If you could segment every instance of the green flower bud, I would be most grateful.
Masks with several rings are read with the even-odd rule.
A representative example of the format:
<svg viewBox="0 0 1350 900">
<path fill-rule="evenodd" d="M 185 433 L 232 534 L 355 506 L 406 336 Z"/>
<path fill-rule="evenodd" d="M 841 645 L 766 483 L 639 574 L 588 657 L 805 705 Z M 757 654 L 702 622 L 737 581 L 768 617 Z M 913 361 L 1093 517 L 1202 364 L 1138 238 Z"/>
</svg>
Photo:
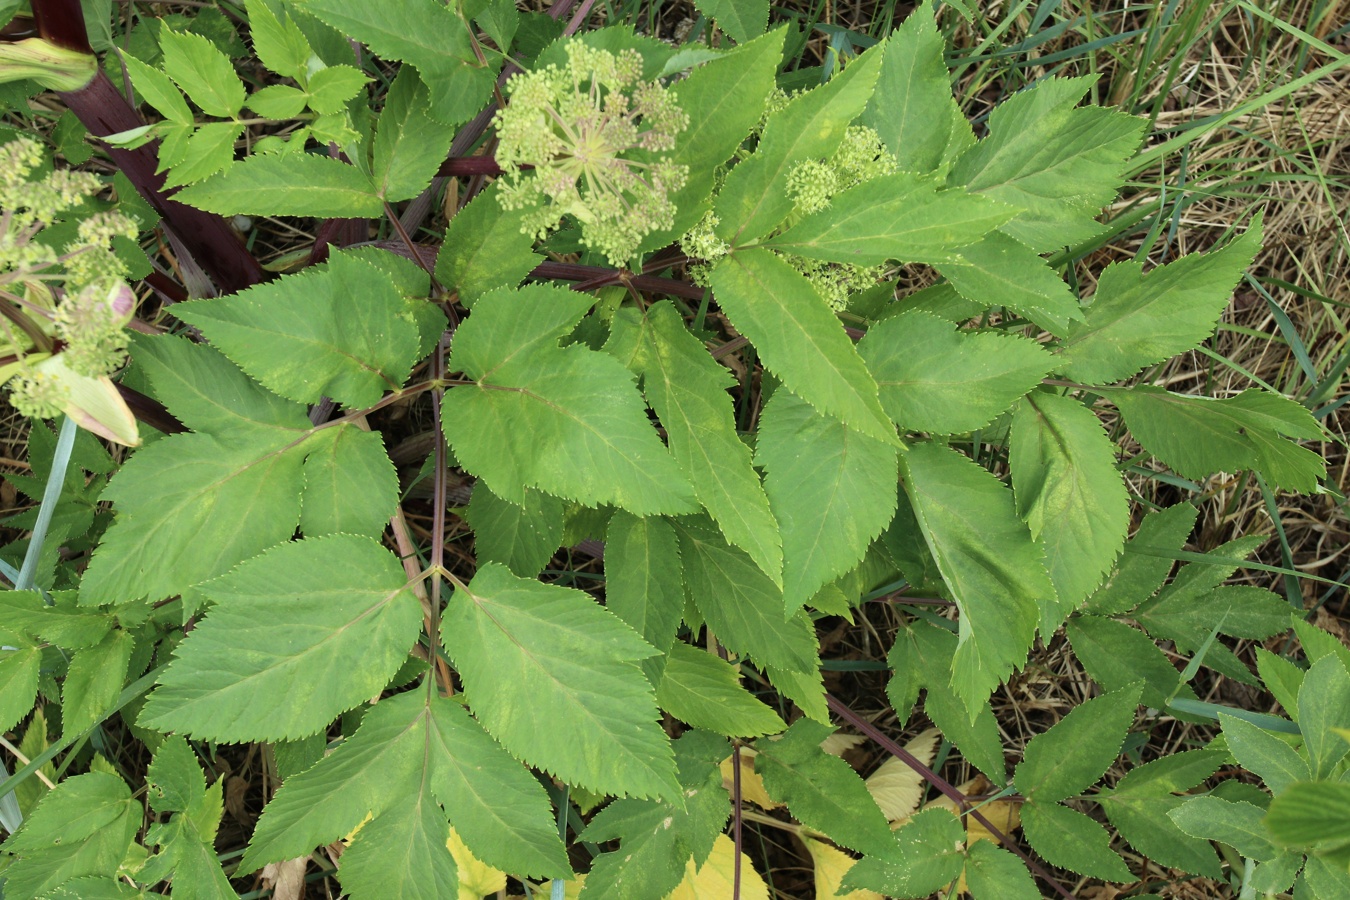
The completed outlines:
<svg viewBox="0 0 1350 900">
<path fill-rule="evenodd" d="M 31 79 L 50 90 L 66 92 L 78 90 L 88 85 L 97 72 L 98 61 L 95 55 L 57 46 L 41 38 L 29 38 L 14 42 L 0 43 L 0 83 Z"/>
</svg>

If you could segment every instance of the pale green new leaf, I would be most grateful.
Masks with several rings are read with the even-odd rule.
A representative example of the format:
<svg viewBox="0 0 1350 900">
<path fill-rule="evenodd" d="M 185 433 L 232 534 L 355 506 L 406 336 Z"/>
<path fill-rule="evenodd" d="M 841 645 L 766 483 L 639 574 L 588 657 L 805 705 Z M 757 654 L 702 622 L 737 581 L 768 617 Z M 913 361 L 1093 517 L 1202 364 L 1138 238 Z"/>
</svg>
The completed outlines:
<svg viewBox="0 0 1350 900">
<path fill-rule="evenodd" d="M 175 31 L 163 26 L 159 31 L 159 43 L 164 56 L 164 69 L 185 93 L 207 114 L 219 118 L 232 118 L 238 114 L 243 105 L 245 95 L 244 88 L 228 57 L 209 40 L 199 34 Z"/>
<path fill-rule="evenodd" d="M 270 70 L 285 77 L 299 80 L 307 75 L 307 63 L 313 52 L 304 34 L 295 22 L 283 14 L 280 19 L 266 0 L 247 0 L 250 37 L 256 54 L 261 62 Z"/>
<path fill-rule="evenodd" d="M 756 743 L 755 766 L 771 799 L 787 805 L 790 812 L 805 825 L 827 836 L 840 845 L 868 854 L 885 854 L 894 846 L 886 818 L 868 791 L 863 779 L 842 759 L 825 752 L 819 745 L 834 729 L 804 718 L 794 723 L 781 737 L 762 740 Z"/>
<path fill-rule="evenodd" d="M 412 691 L 379 702 L 364 714 L 359 730 L 311 768 L 287 778 L 262 813 L 237 873 L 241 875 L 255 871 L 266 864 L 307 855 L 316 847 L 335 842 L 352 831 L 368 814 L 376 817 L 400 803 L 420 786 L 429 765 L 428 714 L 425 693 Z"/>
<path fill-rule="evenodd" d="M 1056 803 L 1024 803 L 1021 809 L 1021 824 L 1028 843 L 1046 860 L 1056 866 L 1089 877 L 1117 883 L 1127 883 L 1136 880 L 1120 856 L 1110 849 L 1111 836 L 1099 823 L 1082 813 Z"/>
<path fill-rule="evenodd" d="M 167 119 L 180 125 L 192 126 L 194 118 L 182 95 L 167 75 L 157 69 L 147 65 L 130 54 L 121 54 L 120 59 L 126 67 L 134 88 L 142 94 L 146 102 Z"/>
<path fill-rule="evenodd" d="M 393 896 L 410 900 L 439 900 L 458 896 L 459 881 L 455 862 L 447 846 L 450 828 L 445 814 L 423 785 L 363 826 L 341 857 L 338 875 L 346 894 L 355 900 L 384 900 Z"/>
<path fill-rule="evenodd" d="M 1089 384 L 1106 384 L 1130 377 L 1144 367 L 1192 349 L 1211 334 L 1244 270 L 1249 266 L 1261 242 L 1261 218 L 1255 218 L 1243 236 L 1205 254 L 1191 254 L 1144 273 L 1141 263 L 1131 261 L 1112 264 L 1103 271 L 1083 322 L 1073 326 L 1055 351 L 1062 358 L 1059 367 L 1071 379 Z"/>
<path fill-rule="evenodd" d="M 896 158 L 902 170 L 924 173 L 935 172 L 976 142 L 969 122 L 953 96 L 950 75 L 944 60 L 945 41 L 938 31 L 932 8 L 921 7 L 905 19 L 888 40 L 874 94 L 861 119 L 862 123 L 876 130 L 887 148 Z"/>
<path fill-rule="evenodd" d="M 103 772 L 91 772 L 66 779 L 45 795 L 20 828 L 3 845 L 5 851 L 14 857 L 5 870 L 5 895 L 17 897 L 40 897 L 69 880 L 87 876 L 104 876 L 117 870 L 142 823 L 142 810 L 121 777 Z"/>
<path fill-rule="evenodd" d="M 249 95 L 247 103 L 249 109 L 261 117 L 277 119 L 291 118 L 299 115 L 306 105 L 308 98 L 305 92 L 298 88 L 283 84 L 275 84 L 256 90 Z"/>
<path fill-rule="evenodd" d="M 406 200 L 416 196 L 430 184 L 439 166 L 446 158 L 453 136 L 452 130 L 430 119 L 424 112 L 428 102 L 426 89 L 418 78 L 416 69 L 408 67 L 400 70 L 389 89 L 375 135 L 372 167 L 376 191 L 388 202 Z"/>
<path fill-rule="evenodd" d="M 1318 479 L 1326 475 L 1325 461 L 1315 452 L 1282 439 L 1280 435 L 1319 441 L 1324 433 L 1307 408 L 1285 397 L 1252 387 L 1233 397 L 1221 399 L 1175 394 L 1153 386 L 1143 385 L 1130 389 L 1111 392 L 1110 399 L 1119 408 L 1132 434 L 1146 450 L 1186 478 L 1202 479 L 1216 472 L 1235 472 L 1252 469 L 1261 472 L 1272 485 L 1307 493 L 1316 489 Z"/>
<path fill-rule="evenodd" d="M 989 135 L 962 155 L 953 167 L 952 180 L 1024 211 L 1002 230 L 1040 253 L 1094 237 L 1102 228 L 1094 220 L 1101 208 L 1111 201 L 1124 179 L 1125 160 L 1136 151 L 1145 122 L 1116 110 L 1097 107 L 1073 108 L 1097 76 L 1074 78 L 1049 78 L 1001 103 L 989 116 Z"/>
<path fill-rule="evenodd" d="M 746 551 L 773 581 L 781 584 L 783 556 L 780 533 L 758 474 L 753 470 L 750 450 L 737 434 L 732 397 L 726 391 L 735 382 L 727 370 L 712 359 L 703 345 L 690 333 L 670 301 L 662 301 L 650 307 L 644 317 L 629 307 L 617 311 L 606 349 L 642 377 L 645 396 L 664 424 L 672 455 L 692 481 L 696 495 L 732 544 Z"/>
<path fill-rule="evenodd" d="M 278 397 L 249 378 L 219 350 L 205 343 L 196 343 L 182 336 L 132 334 L 131 354 L 135 363 L 149 378 L 156 396 L 176 418 L 193 430 L 225 436 L 267 430 L 279 438 L 294 439 L 311 426 L 304 405 Z"/>
<path fill-rule="evenodd" d="M 326 267 L 254 287 L 227 297 L 176 304 L 175 316 L 199 328 L 212 343 L 267 388 L 289 399 L 312 404 L 326 395 L 355 410 L 373 404 L 387 391 L 401 389 L 415 359 L 419 343 L 418 326 L 407 317 L 404 298 L 388 275 L 371 264 L 343 253 L 335 253 Z"/>
<path fill-rule="evenodd" d="M 478 298 L 491 289 L 501 287 L 516 287 L 544 258 L 533 251 L 533 235 L 522 232 L 521 225 L 527 210 L 504 211 L 498 202 L 499 184 L 495 182 L 455 214 L 446 229 L 445 238 L 436 259 L 435 272 L 437 280 L 448 289 L 456 291 L 466 307 L 471 307 Z"/>
<path fill-rule="evenodd" d="M 897 491 L 897 459 L 895 447 L 854 430 L 838 420 L 823 416 L 807 403 L 782 388 L 774 394 L 762 412 L 756 446 L 756 463 L 766 470 L 765 487 L 774 514 L 781 526 L 784 561 L 784 603 L 789 614 L 800 608 L 825 584 L 851 570 L 862 560 L 872 540 L 879 535 L 895 514 Z"/>
<path fill-rule="evenodd" d="M 1041 895 L 1025 865 L 1010 852 L 989 841 L 974 841 L 967 849 L 967 858 L 964 872 L 967 886 L 973 900 L 1040 900 Z"/>
<path fill-rule="evenodd" d="M 353 166 L 337 160 L 311 154 L 300 154 L 251 156 L 234 163 L 225 171 L 184 189 L 174 196 L 176 201 L 222 215 L 281 215 L 327 217 L 371 218 L 383 215 L 383 204 L 369 177 Z"/>
<path fill-rule="evenodd" d="M 1176 551 L 1181 549 L 1194 527 L 1198 513 L 1196 508 L 1185 502 L 1160 510 L 1152 511 L 1145 516 L 1136 533 L 1125 545 L 1114 571 L 1088 599 L 1085 606 L 1088 611 L 1108 615 L 1126 612 L 1145 600 L 1162 586 L 1173 566 L 1173 560 L 1140 552 L 1144 547 L 1156 551 Z"/>
<path fill-rule="evenodd" d="M 42 649 L 35 647 L 22 647 L 15 649 L 0 649 L 0 728 L 9 731 L 32 710 L 38 687 L 42 658 Z"/>
<path fill-rule="evenodd" d="M 563 501 L 536 489 L 526 489 L 524 506 L 497 497 L 482 480 L 474 485 L 470 504 L 464 514 L 475 534 L 475 554 L 479 561 L 492 561 L 504 564 L 515 574 L 522 577 L 534 577 L 543 569 L 563 541 Z"/>
<path fill-rule="evenodd" d="M 960 256 L 966 264 L 942 266 L 941 272 L 961 296 L 984 307 L 1001 306 L 1020 314 L 1050 333 L 1061 337 L 1070 331 L 1070 323 L 1083 319 L 1083 313 L 1077 297 L 1064 280 L 1034 251 L 1016 239 L 1000 232 L 988 234 L 978 242 L 960 249 Z"/>
<path fill-rule="evenodd" d="M 284 450 L 291 441 L 268 434 L 239 431 L 228 443 L 206 434 L 181 434 L 163 438 L 135 453 L 103 492 L 103 499 L 116 503 L 117 517 L 94 553 L 79 589 L 82 605 L 122 603 L 144 598 L 154 601 L 191 591 L 195 585 L 228 571 L 237 563 L 292 537 L 300 518 L 304 445 Z M 194 606 L 200 595 L 189 598 Z"/>
<path fill-rule="evenodd" d="M 775 83 L 775 74 L 782 56 L 786 28 L 781 27 L 695 69 L 685 78 L 675 82 L 670 89 L 676 103 L 689 116 L 690 124 L 679 136 L 674 150 L 667 153 L 634 153 L 634 158 L 648 163 L 654 156 L 668 156 L 675 165 L 688 165 L 690 173 L 707 173 L 726 163 L 760 120 L 766 100 Z M 683 236 L 706 213 L 715 179 L 691 176 L 670 198 L 676 210 L 672 227 L 647 234 L 638 248 L 642 252 L 658 249 Z M 756 0 L 715 0 L 720 3 L 745 5 Z"/>
<path fill-rule="evenodd" d="M 300 738 L 320 730 L 340 714 L 379 693 L 403 663 L 421 627 L 422 610 L 397 559 L 372 540 L 348 535 L 334 535 L 281 545 L 202 587 L 216 604 L 180 646 L 139 718 L 146 725 L 211 740 L 235 742 Z"/>
<path fill-rule="evenodd" d="M 793 200 L 787 189 L 788 178 L 795 167 L 806 160 L 830 157 L 844 139 L 848 125 L 864 110 L 877 79 L 885 42 L 867 51 L 827 83 L 798 96 L 770 117 L 754 154 L 731 170 L 713 208 L 718 219 L 715 233 L 737 247 L 771 232 L 793 211 Z"/>
<path fill-rule="evenodd" d="M 1192 798 L 1167 814 L 1184 833 L 1196 838 L 1221 842 L 1231 846 L 1244 856 L 1261 861 L 1273 858 L 1279 854 L 1263 821 L 1264 810 L 1247 802 L 1231 802 L 1212 795 Z"/>
<path fill-rule="evenodd" d="M 1122 478 L 1115 466 L 1116 448 L 1093 411 L 1078 400 L 1040 391 L 1025 396 L 1014 413 L 1009 442 L 1009 466 L 1019 513 L 1028 524 L 1033 538 L 1042 548 L 1058 602 L 1042 605 L 1040 631 L 1047 639 L 1071 611 L 1098 586 L 1120 552 L 1130 524 L 1130 500 Z"/>
<path fill-rule="evenodd" d="M 63 735 L 69 736 L 78 734 L 92 727 L 103 719 L 114 705 L 124 683 L 135 640 L 129 632 L 118 629 L 110 632 L 97 644 L 76 652 L 72 658 L 62 688 L 62 717 Z"/>
<path fill-rule="evenodd" d="M 1298 719 L 1313 776 L 1318 779 L 1329 778 L 1350 750 L 1350 743 L 1335 731 L 1350 728 L 1350 676 L 1339 659 L 1335 655 L 1323 657 L 1311 666 L 1298 693 Z"/>
<path fill-rule="evenodd" d="M 230 123 L 210 123 L 199 126 L 187 139 L 182 158 L 175 163 L 164 184 L 164 188 L 172 188 L 199 181 L 219 172 L 231 164 L 234 157 L 234 145 L 244 131 L 245 126 Z"/>
<path fill-rule="evenodd" d="M 670 523 L 658 517 L 639 518 L 618 510 L 610 520 L 606 534 L 605 555 L 605 598 L 607 608 L 630 626 L 660 653 L 664 654 L 674 642 L 684 610 L 685 599 L 678 538 Z M 654 684 L 659 684 L 665 657 L 659 655 L 642 661 L 643 669 Z"/>
<path fill-rule="evenodd" d="M 1223 713 L 1219 713 L 1227 748 L 1241 766 L 1259 777 L 1272 793 L 1278 795 L 1295 782 L 1312 780 L 1308 763 L 1290 744 L 1273 734 L 1243 719 Z"/>
<path fill-rule="evenodd" d="M 308 538 L 341 532 L 379 538 L 396 508 L 398 501 L 398 474 L 386 453 L 380 434 L 362 430 L 352 422 L 318 430 L 304 445 L 309 452 L 303 470 L 305 485 L 301 508 L 300 529 Z"/>
<path fill-rule="evenodd" d="M 895 444 L 894 428 L 879 401 L 877 385 L 831 309 L 807 279 L 770 250 L 759 248 L 736 252 L 718 264 L 709 277 L 718 302 L 737 330 L 754 344 L 764 364 L 779 377 L 788 389 L 821 411 L 870 436 Z"/>
<path fill-rule="evenodd" d="M 782 593 L 743 551 L 730 546 L 707 520 L 685 519 L 675 523 L 688 596 L 718 640 L 733 652 L 749 656 L 755 663 L 800 673 L 815 673 L 819 665 L 817 641 L 809 617 L 801 610 L 785 620 Z"/>
<path fill-rule="evenodd" d="M 693 488 L 657 437 L 628 371 L 615 358 L 577 343 L 562 349 L 557 343 L 585 313 L 593 299 L 555 286 L 533 285 L 517 291 L 499 289 L 483 296 L 456 335 L 449 366 L 475 380 L 475 384 L 447 390 L 442 406 L 445 433 L 463 467 L 482 478 L 504 499 L 521 502 L 523 487 L 537 487 L 587 505 L 615 504 L 637 515 L 689 512 L 695 508 Z"/>
<path fill-rule="evenodd" d="M 843 890 L 860 889 L 877 891 L 896 898 L 926 898 L 957 879 L 964 866 L 963 846 L 967 836 L 960 820 L 945 809 L 929 809 L 915 814 L 900 828 L 893 832 L 894 845 L 882 853 L 866 856 L 850 869 L 842 881 Z"/>
<path fill-rule="evenodd" d="M 1024 662 L 1032 642 L 1041 606 L 1053 602 L 1053 587 L 1045 571 L 1041 554 L 1015 510 L 1011 492 L 992 475 L 954 450 L 932 443 L 921 443 L 901 455 L 901 467 L 906 491 L 933 557 L 961 612 L 959 642 L 951 663 L 953 689 L 964 702 L 973 720 L 994 688 Z"/>
<path fill-rule="evenodd" d="M 1021 337 L 993 332 L 973 332 L 955 329 L 951 324 L 927 313 L 914 311 L 888 318 L 869 329 L 857 348 L 879 385 L 881 404 L 900 428 L 944 434 L 964 433 L 983 427 L 1038 384 L 1052 366 L 1052 358 L 1035 343 Z"/>
<path fill-rule="evenodd" d="M 322 115 L 329 115 L 342 112 L 349 101 L 357 95 L 368 79 L 358 68 L 346 65 L 331 65 L 314 73 L 309 79 L 308 92 L 308 105 L 314 111 Z M 382 196 L 387 200 L 395 199 L 386 193 Z"/>
<path fill-rule="evenodd" d="M 762 245 L 802 257 L 865 266 L 878 265 L 892 260 L 927 264 L 961 263 L 965 254 L 957 249 L 973 244 L 1015 215 L 1016 209 L 958 188 L 939 191 L 940 180 L 903 171 L 873 179 L 835 195 L 827 208 L 806 216 L 781 234 L 764 241 Z"/>
<path fill-rule="evenodd" d="M 782 731 L 786 726 L 776 713 L 749 693 L 740 683 L 740 673 L 736 667 L 707 652 L 678 641 L 671 646 L 661 680 L 655 693 L 658 705 L 673 716 L 695 727 L 734 737 L 755 737 Z"/>
<path fill-rule="evenodd" d="M 767 24 L 769 9 L 768 0 L 701 0 L 695 5 L 699 10 L 709 17 L 737 43 L 744 43 L 763 33 Z"/>
<path fill-rule="evenodd" d="M 1035 737 L 1028 744 L 1015 773 L 1015 781 L 1020 792 L 1030 800 L 1049 803 L 1075 796 L 1094 784 L 1120 754 L 1125 738 L 1134 720 L 1142 686 L 1136 684 L 1089 700 L 1076 706 L 1049 730 Z"/>
<path fill-rule="evenodd" d="M 481 567 L 470 584 L 456 592 L 446 610 L 441 634 L 465 686 L 472 708 L 486 729 L 516 756 L 568 782 L 596 792 L 670 798 L 679 792 L 669 742 L 657 723 L 658 715 L 652 689 L 636 662 L 657 652 L 629 627 L 582 592 L 513 577 L 505 567 L 491 563 Z"/>
</svg>

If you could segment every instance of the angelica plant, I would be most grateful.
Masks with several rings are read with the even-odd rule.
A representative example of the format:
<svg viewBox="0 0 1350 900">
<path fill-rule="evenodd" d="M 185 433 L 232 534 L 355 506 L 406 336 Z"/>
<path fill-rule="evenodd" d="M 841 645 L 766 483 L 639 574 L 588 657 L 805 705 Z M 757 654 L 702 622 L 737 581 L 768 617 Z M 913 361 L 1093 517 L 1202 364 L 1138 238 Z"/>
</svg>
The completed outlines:
<svg viewBox="0 0 1350 900">
<path fill-rule="evenodd" d="M 688 118 L 662 84 L 642 79 L 642 59 L 634 49 L 613 53 L 575 42 L 568 44 L 565 66 L 550 65 L 512 78 L 507 84 L 508 104 L 494 118 L 499 140 L 495 159 L 509 172 L 498 198 L 507 210 L 528 210 L 521 230 L 542 239 L 568 215 L 580 221 L 583 242 L 618 266 L 627 263 L 646 234 L 670 227 L 676 211 L 670 196 L 685 184 L 689 169 L 663 157 L 638 159 L 633 151 L 656 153 L 673 149 L 678 134 L 688 126 Z"/>
</svg>

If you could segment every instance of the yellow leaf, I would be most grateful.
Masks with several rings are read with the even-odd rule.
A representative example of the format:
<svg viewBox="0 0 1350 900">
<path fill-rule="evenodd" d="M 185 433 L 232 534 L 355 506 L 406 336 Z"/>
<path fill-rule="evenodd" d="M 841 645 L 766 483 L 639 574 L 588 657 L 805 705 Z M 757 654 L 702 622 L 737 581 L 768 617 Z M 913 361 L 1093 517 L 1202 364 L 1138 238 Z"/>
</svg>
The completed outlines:
<svg viewBox="0 0 1350 900">
<path fill-rule="evenodd" d="M 859 889 L 846 894 L 840 893 L 840 885 L 844 876 L 856 861 L 851 857 L 832 846 L 816 839 L 803 836 L 803 841 L 814 862 L 815 895 L 818 900 L 883 900 L 882 895 L 871 891 Z"/>
<path fill-rule="evenodd" d="M 719 835 L 709 857 L 702 867 L 695 871 L 692 858 L 686 863 L 686 874 L 683 882 L 664 900 L 711 900 L 715 898 L 731 898 L 733 893 L 735 849 L 733 841 L 725 835 Z M 755 870 L 748 856 L 741 853 L 740 900 L 768 900 L 769 896 L 767 885 Z"/>
<path fill-rule="evenodd" d="M 866 742 L 867 738 L 861 735 L 854 735 L 835 732 L 824 739 L 821 743 L 822 750 L 829 754 L 841 757 L 848 751 L 853 749 Z"/>
<path fill-rule="evenodd" d="M 504 890 L 506 886 L 506 874 L 487 865 L 475 858 L 452 826 L 447 846 L 457 866 L 459 890 L 459 900 L 479 900 L 486 895 Z"/>
<path fill-rule="evenodd" d="M 866 781 L 866 786 L 890 822 L 908 817 L 915 812 L 923 795 L 923 776 L 899 758 L 893 756 L 884 761 Z M 937 729 L 928 729 L 909 741 L 905 749 L 925 765 L 930 765 L 936 751 L 938 736 Z"/>
<path fill-rule="evenodd" d="M 373 819 L 373 813 L 368 811 L 364 818 L 342 839 L 343 843 L 349 845 L 366 823 Z"/>
<path fill-rule="evenodd" d="M 766 811 L 778 808 L 782 805 L 773 801 L 766 793 L 761 777 L 754 770 L 753 759 L 757 752 L 747 746 L 740 749 L 741 777 L 741 795 L 743 800 L 753 803 Z M 733 776 L 732 757 L 728 756 L 721 764 L 724 787 L 730 792 L 733 788 Z"/>
<path fill-rule="evenodd" d="M 1008 836 L 1020 826 L 1020 803 L 1008 800 L 998 800 L 979 804 L 979 812 L 1003 834 Z M 974 817 L 967 814 L 963 818 L 967 833 L 967 846 L 978 840 L 989 840 L 999 843 L 982 823 Z M 993 785 L 981 775 L 957 787 L 965 797 L 987 794 Z M 956 803 L 944 795 L 925 805 L 925 809 L 936 807 L 943 808 L 957 815 Z"/>
</svg>

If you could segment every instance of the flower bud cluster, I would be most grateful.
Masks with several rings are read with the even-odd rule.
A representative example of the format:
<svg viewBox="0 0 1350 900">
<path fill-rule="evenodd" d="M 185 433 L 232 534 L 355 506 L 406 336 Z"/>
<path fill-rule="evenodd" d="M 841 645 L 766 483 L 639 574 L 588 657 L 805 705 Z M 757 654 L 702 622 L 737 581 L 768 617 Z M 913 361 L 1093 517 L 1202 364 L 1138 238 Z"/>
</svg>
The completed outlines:
<svg viewBox="0 0 1350 900">
<path fill-rule="evenodd" d="M 684 186 L 689 170 L 655 154 L 673 149 L 676 135 L 688 126 L 688 118 L 663 85 L 642 80 L 642 59 L 633 49 L 611 54 L 575 40 L 568 45 L 566 66 L 552 65 L 514 77 L 506 84 L 509 102 L 494 118 L 499 141 L 495 159 L 509 174 L 503 178 L 498 201 L 507 210 L 527 210 L 521 230 L 543 239 L 568 214 L 580 221 L 583 243 L 619 266 L 629 261 L 646 234 L 672 226 L 675 210 L 670 196 Z"/>
</svg>

